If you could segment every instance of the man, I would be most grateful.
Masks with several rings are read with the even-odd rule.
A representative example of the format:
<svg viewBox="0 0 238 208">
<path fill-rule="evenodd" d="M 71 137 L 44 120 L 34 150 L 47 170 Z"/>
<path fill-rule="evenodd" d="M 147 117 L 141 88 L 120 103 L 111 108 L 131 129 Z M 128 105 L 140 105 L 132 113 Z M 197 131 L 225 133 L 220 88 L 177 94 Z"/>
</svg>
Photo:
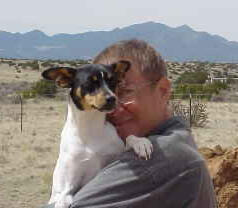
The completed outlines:
<svg viewBox="0 0 238 208">
<path fill-rule="evenodd" d="M 170 84 L 166 76 L 167 74 L 164 62 L 159 54 L 149 45 L 146 42 L 138 40 L 131 40 L 127 41 L 122 41 L 110 46 L 104 50 L 94 59 L 94 63 L 110 64 L 119 60 L 127 60 L 131 62 L 131 69 L 127 72 L 124 82 L 117 88 L 117 95 L 119 99 L 119 104 L 116 110 L 108 115 L 108 120 L 113 123 L 122 139 L 130 135 L 149 138 L 153 145 L 153 153 L 150 160 L 138 159 L 133 151 L 129 151 L 122 154 L 114 161 L 106 167 L 91 181 L 80 190 L 75 196 L 71 208 L 186 208 L 212 208 L 216 207 L 215 197 L 212 183 L 203 159 L 198 152 L 195 144 L 189 129 L 183 121 L 177 117 L 172 117 L 169 110 Z"/>
</svg>

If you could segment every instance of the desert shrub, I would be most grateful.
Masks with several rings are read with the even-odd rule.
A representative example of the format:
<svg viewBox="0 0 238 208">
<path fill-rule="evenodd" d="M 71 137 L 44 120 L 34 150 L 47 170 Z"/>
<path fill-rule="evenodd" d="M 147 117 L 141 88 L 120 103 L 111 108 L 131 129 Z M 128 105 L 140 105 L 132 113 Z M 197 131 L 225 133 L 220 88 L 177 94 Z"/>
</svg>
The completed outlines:
<svg viewBox="0 0 238 208">
<path fill-rule="evenodd" d="M 37 60 L 33 60 L 35 61 L 23 63 L 19 63 L 18 66 L 24 69 L 26 69 L 28 67 L 34 70 L 39 70 L 39 65 Z"/>
<path fill-rule="evenodd" d="M 27 89 L 29 90 L 25 90 L 20 92 L 21 96 L 25 99 L 34 98 L 38 95 L 37 94 L 33 89 Z"/>
<path fill-rule="evenodd" d="M 88 64 L 92 61 L 90 60 L 86 60 L 80 59 L 75 61 L 79 64 Z"/>
<path fill-rule="evenodd" d="M 25 101 L 21 99 L 22 98 L 18 95 L 16 96 L 12 96 L 8 98 L 12 105 L 13 104 L 18 104 L 25 103 Z"/>
<path fill-rule="evenodd" d="M 65 61 L 65 64 L 67 64 L 73 67 L 77 67 L 84 64 L 88 64 L 90 62 L 86 60 L 73 60 L 71 61 Z"/>
<path fill-rule="evenodd" d="M 177 71 L 171 71 L 172 74 L 178 75 L 181 74 Z"/>
<path fill-rule="evenodd" d="M 228 84 L 227 83 L 223 83 L 218 81 L 219 82 L 214 82 L 210 84 L 180 84 L 175 86 L 172 93 L 177 94 L 181 96 L 178 98 L 184 99 L 188 99 L 190 93 L 193 94 L 197 94 L 201 95 L 200 98 L 207 98 L 209 101 L 213 94 L 219 94 L 220 91 L 228 88 Z"/>
<path fill-rule="evenodd" d="M 71 66 L 72 67 L 77 67 L 83 64 L 87 64 L 90 62 L 87 60 L 47 60 L 40 65 L 43 67 L 44 67 L 48 68 L 60 65 L 60 66 L 67 65 Z"/>
<path fill-rule="evenodd" d="M 16 65 L 13 61 L 9 60 L 2 60 L 1 63 L 4 64 L 9 64 L 7 65 L 12 66 Z"/>
<path fill-rule="evenodd" d="M 53 61 L 48 60 L 50 61 L 46 61 L 41 64 L 42 67 L 46 67 L 49 68 L 54 66 L 55 65 L 51 62 Z"/>
<path fill-rule="evenodd" d="M 182 100 L 178 99 L 172 99 L 170 103 L 172 110 L 173 115 L 175 116 L 179 116 L 183 118 L 185 120 L 189 122 L 189 119 L 186 118 L 189 118 L 189 106 L 186 105 L 182 103 Z"/>
<path fill-rule="evenodd" d="M 54 96 L 57 91 L 57 89 L 55 83 L 50 81 L 45 80 L 41 80 L 37 82 L 36 83 L 34 87 L 33 85 L 33 89 L 37 92 L 37 94 L 45 96 L 47 96 L 51 97 L 52 95 Z"/>
<path fill-rule="evenodd" d="M 204 127 L 206 125 L 208 117 L 207 107 L 205 103 L 201 103 L 197 101 L 196 101 L 192 103 L 191 108 L 191 116 L 190 120 L 191 122 L 191 126 L 200 127 Z"/>
<path fill-rule="evenodd" d="M 206 81 L 208 77 L 208 73 L 206 71 L 200 70 L 199 71 L 191 72 L 191 71 L 189 72 L 187 71 L 181 74 L 179 78 L 174 82 L 177 84 L 204 84 Z"/>
<path fill-rule="evenodd" d="M 181 100 L 171 100 L 171 104 L 173 115 L 179 116 L 181 117 L 191 125 L 189 126 L 199 127 L 203 127 L 206 125 L 208 117 L 207 108 L 205 103 L 202 103 L 198 100 L 192 101 L 191 106 L 191 115 L 190 112 L 190 107 L 184 104 L 183 104 Z"/>
<path fill-rule="evenodd" d="M 33 69 L 34 70 L 39 70 L 39 65 L 37 60 L 35 60 L 33 61 L 28 63 L 29 67 Z"/>
<path fill-rule="evenodd" d="M 69 65 L 73 67 L 77 67 L 78 65 L 76 62 L 72 61 L 68 63 L 70 64 Z"/>
<path fill-rule="evenodd" d="M 8 64 L 10 66 L 15 66 L 16 65 L 13 61 L 9 61 Z"/>
<path fill-rule="evenodd" d="M 26 69 L 27 67 L 27 63 L 18 63 L 18 66 L 23 69 Z"/>
<path fill-rule="evenodd" d="M 26 90 L 20 92 L 23 98 L 33 98 L 37 96 L 51 97 L 55 97 L 55 95 L 57 91 L 56 85 L 52 82 L 45 80 L 40 80 L 36 82 L 30 89 Z"/>
</svg>

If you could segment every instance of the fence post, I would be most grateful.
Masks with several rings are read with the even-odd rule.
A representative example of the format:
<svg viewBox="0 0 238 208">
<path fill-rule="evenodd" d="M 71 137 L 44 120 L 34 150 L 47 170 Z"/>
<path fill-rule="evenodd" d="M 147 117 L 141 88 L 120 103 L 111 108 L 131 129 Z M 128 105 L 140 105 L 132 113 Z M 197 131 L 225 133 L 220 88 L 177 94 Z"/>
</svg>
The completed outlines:
<svg viewBox="0 0 238 208">
<path fill-rule="evenodd" d="M 192 126 L 192 95 L 193 94 L 189 93 L 189 102 L 190 100 L 189 105 L 189 111 L 190 125 L 190 129 Z"/>
<path fill-rule="evenodd" d="M 20 112 L 21 116 L 20 126 L 21 132 L 22 134 L 23 128 L 23 106 L 22 97 L 23 96 L 19 95 L 21 108 Z"/>
</svg>

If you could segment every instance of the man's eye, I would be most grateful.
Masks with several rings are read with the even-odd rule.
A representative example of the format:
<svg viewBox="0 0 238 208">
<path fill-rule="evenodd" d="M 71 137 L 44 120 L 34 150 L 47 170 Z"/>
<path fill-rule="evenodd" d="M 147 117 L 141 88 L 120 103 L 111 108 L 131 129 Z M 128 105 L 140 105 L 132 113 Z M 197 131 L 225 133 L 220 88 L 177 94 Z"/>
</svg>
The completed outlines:
<svg viewBox="0 0 238 208">
<path fill-rule="evenodd" d="M 134 90 L 129 88 L 123 88 L 125 89 L 120 88 L 122 89 L 118 89 L 118 95 L 121 96 L 129 96 L 133 94 L 134 92 Z"/>
<path fill-rule="evenodd" d="M 134 90 L 132 89 L 124 89 L 123 91 L 125 94 L 129 94 L 134 92 Z"/>
</svg>

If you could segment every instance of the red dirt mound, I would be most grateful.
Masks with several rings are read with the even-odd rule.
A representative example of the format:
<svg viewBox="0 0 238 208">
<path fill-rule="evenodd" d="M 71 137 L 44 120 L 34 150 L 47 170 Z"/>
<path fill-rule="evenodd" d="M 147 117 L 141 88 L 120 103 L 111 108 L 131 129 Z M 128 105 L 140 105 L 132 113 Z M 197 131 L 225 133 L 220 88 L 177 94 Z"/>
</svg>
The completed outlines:
<svg viewBox="0 0 238 208">
<path fill-rule="evenodd" d="M 230 149 L 224 149 L 223 150 L 221 146 L 217 146 L 213 149 L 209 148 L 201 148 L 200 151 L 205 157 L 207 162 L 208 168 L 212 177 L 217 197 L 218 205 L 219 208 L 238 208 L 238 148 Z"/>
</svg>

